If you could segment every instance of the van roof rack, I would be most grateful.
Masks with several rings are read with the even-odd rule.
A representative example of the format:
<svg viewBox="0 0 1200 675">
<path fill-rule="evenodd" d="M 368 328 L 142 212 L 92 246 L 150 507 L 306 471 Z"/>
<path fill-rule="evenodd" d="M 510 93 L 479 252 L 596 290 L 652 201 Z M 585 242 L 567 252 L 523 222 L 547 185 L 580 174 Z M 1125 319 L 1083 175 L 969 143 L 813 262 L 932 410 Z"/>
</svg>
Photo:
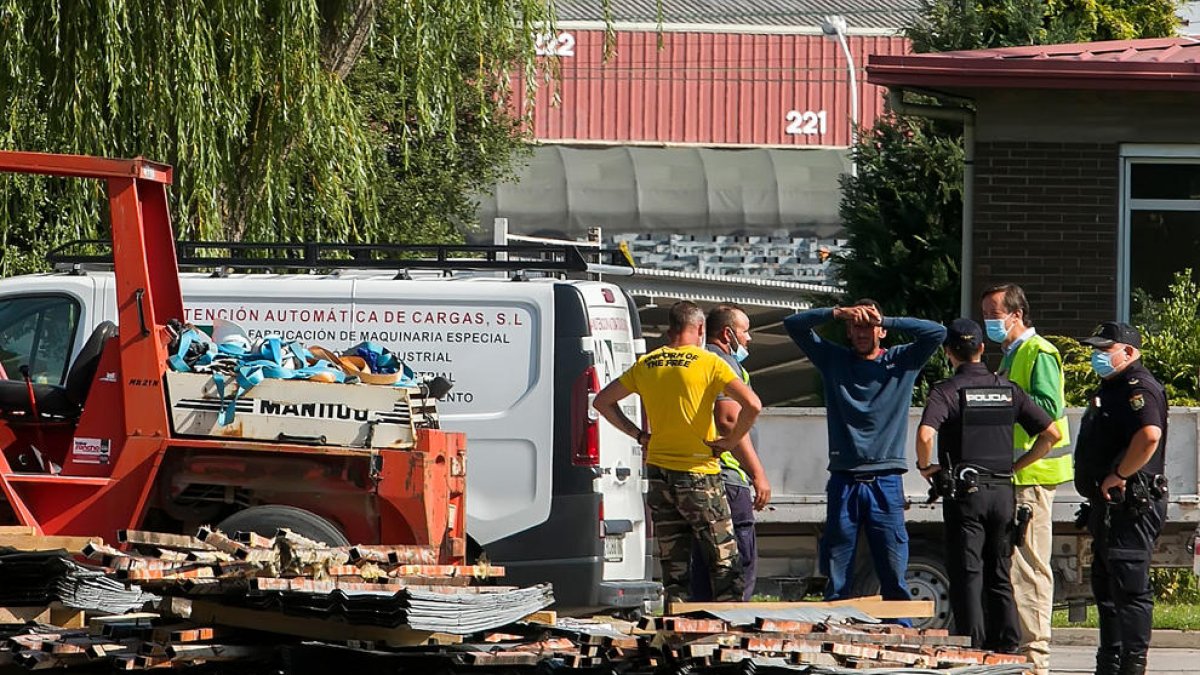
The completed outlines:
<svg viewBox="0 0 1200 675">
<path fill-rule="evenodd" d="M 450 245 L 279 243 L 176 241 L 176 255 L 179 268 L 228 268 L 258 270 L 369 269 L 392 270 L 466 270 L 631 273 L 632 269 L 619 250 L 582 253 L 577 246 L 534 244 L 491 245 Z M 111 242 L 104 240 L 74 240 L 56 247 L 48 253 L 47 259 L 56 270 L 95 269 L 110 269 L 113 260 Z M 599 256 L 596 262 L 588 261 Z"/>
</svg>

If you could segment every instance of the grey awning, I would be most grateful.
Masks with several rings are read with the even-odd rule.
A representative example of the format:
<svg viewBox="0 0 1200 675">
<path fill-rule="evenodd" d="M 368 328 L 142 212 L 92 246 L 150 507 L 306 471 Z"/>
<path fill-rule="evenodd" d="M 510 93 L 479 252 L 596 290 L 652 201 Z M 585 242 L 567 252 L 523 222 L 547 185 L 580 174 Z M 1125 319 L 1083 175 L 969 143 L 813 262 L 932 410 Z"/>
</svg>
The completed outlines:
<svg viewBox="0 0 1200 675">
<path fill-rule="evenodd" d="M 839 176 L 849 169 L 846 149 L 791 149 L 777 148 L 731 149 L 626 146 L 594 148 L 543 145 L 535 148 L 528 164 L 518 172 L 516 181 L 499 184 L 491 195 L 482 196 L 479 213 L 482 230 L 490 231 L 493 217 L 508 217 L 510 232 L 572 238 L 584 236 L 590 227 L 600 227 L 609 232 L 645 232 L 729 235 L 764 234 L 830 234 L 838 230 Z"/>
</svg>

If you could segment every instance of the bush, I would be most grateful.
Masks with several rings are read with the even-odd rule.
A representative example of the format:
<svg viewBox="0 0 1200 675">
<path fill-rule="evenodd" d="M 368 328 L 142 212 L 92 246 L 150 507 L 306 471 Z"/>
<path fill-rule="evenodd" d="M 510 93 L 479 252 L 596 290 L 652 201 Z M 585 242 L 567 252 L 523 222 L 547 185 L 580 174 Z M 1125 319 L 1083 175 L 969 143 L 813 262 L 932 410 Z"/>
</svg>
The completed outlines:
<svg viewBox="0 0 1200 675">
<path fill-rule="evenodd" d="M 1142 334 L 1142 359 L 1145 365 L 1164 386 L 1169 404 L 1181 406 L 1200 406 L 1200 289 L 1192 278 L 1192 272 L 1189 268 L 1176 274 L 1167 296 L 1161 300 L 1152 298 L 1140 290 L 1135 292 L 1134 303 L 1135 308 L 1134 323 Z M 1066 404 L 1073 407 L 1084 407 L 1100 382 L 1090 367 L 1091 349 L 1079 343 L 1075 338 L 1059 336 L 1044 336 L 1059 349 L 1064 361 Z"/>
<path fill-rule="evenodd" d="M 1143 335 L 1142 358 L 1146 366 L 1164 386 L 1171 405 L 1200 406 L 1200 290 L 1193 278 L 1191 268 L 1176 273 L 1167 297 L 1161 300 L 1151 298 L 1141 291 L 1135 292 L 1134 303 L 1134 321 Z"/>
<path fill-rule="evenodd" d="M 1200 587 L 1197 582 L 1197 577 L 1190 568 L 1156 568 L 1151 570 L 1151 583 L 1156 601 L 1165 604 L 1195 604 L 1200 603 Z"/>
<path fill-rule="evenodd" d="M 1051 335 L 1044 337 L 1058 349 L 1063 359 L 1064 367 L 1065 404 L 1070 407 L 1085 407 L 1095 389 L 1099 386 L 1100 380 L 1091 368 L 1090 361 L 1092 349 L 1078 342 L 1075 338 Z"/>
</svg>

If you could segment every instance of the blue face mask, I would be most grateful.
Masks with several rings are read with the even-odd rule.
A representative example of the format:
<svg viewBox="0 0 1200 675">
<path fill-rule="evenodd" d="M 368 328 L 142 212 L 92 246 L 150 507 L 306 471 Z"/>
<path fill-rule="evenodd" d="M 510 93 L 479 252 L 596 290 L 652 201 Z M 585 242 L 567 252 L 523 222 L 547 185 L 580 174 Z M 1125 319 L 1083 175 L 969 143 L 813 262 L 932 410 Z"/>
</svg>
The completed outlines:
<svg viewBox="0 0 1200 675">
<path fill-rule="evenodd" d="M 1005 319 L 985 319 L 985 327 L 988 338 L 994 342 L 1001 343 L 1007 338 L 1008 330 L 1005 326 Z"/>
<path fill-rule="evenodd" d="M 736 360 L 740 363 L 744 361 L 748 357 L 749 353 L 744 345 L 739 344 L 733 355 Z"/>
<path fill-rule="evenodd" d="M 731 342 L 737 346 L 733 354 L 738 363 L 742 362 L 748 357 L 749 353 L 746 347 L 739 342 L 735 334 L 731 336 Z"/>
<path fill-rule="evenodd" d="M 1098 350 L 1094 350 L 1091 357 L 1091 367 L 1096 374 L 1103 379 L 1108 377 L 1115 373 L 1116 369 L 1112 363 L 1112 354 Z"/>
</svg>

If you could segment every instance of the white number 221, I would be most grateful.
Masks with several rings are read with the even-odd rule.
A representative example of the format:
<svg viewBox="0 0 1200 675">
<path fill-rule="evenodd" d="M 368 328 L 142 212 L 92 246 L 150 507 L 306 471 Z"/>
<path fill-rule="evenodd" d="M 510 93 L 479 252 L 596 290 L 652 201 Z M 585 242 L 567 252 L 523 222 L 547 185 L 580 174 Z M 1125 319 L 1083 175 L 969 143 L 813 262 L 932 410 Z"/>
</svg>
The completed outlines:
<svg viewBox="0 0 1200 675">
<path fill-rule="evenodd" d="M 825 133 L 827 124 L 827 112 L 823 110 L 817 111 L 807 110 L 803 111 L 791 110 L 786 113 L 785 118 L 788 123 L 785 132 L 789 135 L 816 135 Z"/>
</svg>

